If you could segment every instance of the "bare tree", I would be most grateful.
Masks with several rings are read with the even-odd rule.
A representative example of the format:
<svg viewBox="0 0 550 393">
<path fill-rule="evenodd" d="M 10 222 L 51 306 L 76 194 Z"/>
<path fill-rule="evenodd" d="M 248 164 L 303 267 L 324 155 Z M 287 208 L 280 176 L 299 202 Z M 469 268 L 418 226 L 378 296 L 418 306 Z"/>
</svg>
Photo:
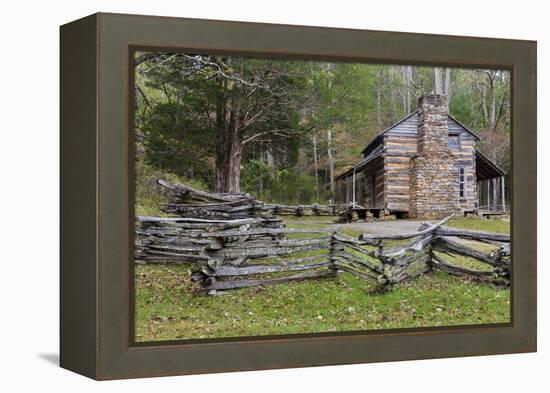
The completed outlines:
<svg viewBox="0 0 550 393">
<path fill-rule="evenodd" d="M 440 67 L 435 67 L 434 70 L 434 93 L 437 94 L 443 94 L 443 86 L 442 75 L 442 71 Z"/>
<path fill-rule="evenodd" d="M 444 93 L 447 97 L 447 102 L 449 106 L 452 98 L 451 93 L 451 68 L 447 67 L 445 71 L 445 77 L 444 90 L 443 95 Z"/>
<path fill-rule="evenodd" d="M 491 135 L 491 144 L 490 155 L 493 160 L 497 161 L 497 134 L 499 126 L 505 111 L 507 92 L 509 82 L 507 79 L 507 73 L 503 73 L 496 70 L 487 70 L 480 74 L 476 71 L 478 77 L 474 79 L 474 88 L 480 96 L 480 102 L 481 110 L 486 127 Z M 498 92 L 497 85 L 499 82 L 505 87 Z"/>
<path fill-rule="evenodd" d="M 381 89 L 379 76 L 377 74 L 377 81 L 375 89 L 376 89 L 376 107 L 377 125 L 379 129 L 382 129 L 383 125 L 382 113 L 381 96 Z"/>
<path fill-rule="evenodd" d="M 318 163 L 317 148 L 316 135 L 313 135 L 313 143 L 314 163 L 315 182 L 316 202 L 320 201 L 319 200 L 319 189 L 318 168 Z"/>
<path fill-rule="evenodd" d="M 334 200 L 335 196 L 335 189 L 334 172 L 335 172 L 333 155 L 332 146 L 332 133 L 330 129 L 328 129 L 327 132 L 327 156 L 329 167 L 330 187 L 330 191 L 331 199 Z"/>
<path fill-rule="evenodd" d="M 445 70 L 445 74 L 443 74 L 443 69 L 440 67 L 434 67 L 434 78 L 435 94 L 442 94 L 447 96 L 447 101 L 449 105 L 451 98 L 451 69 L 447 67 Z"/>
<path fill-rule="evenodd" d="M 275 172 L 275 162 L 273 154 L 273 150 L 271 144 L 268 144 L 266 151 L 266 162 L 270 171 L 271 175 L 273 176 Z"/>
<path fill-rule="evenodd" d="M 477 71 L 472 71 L 474 90 L 479 94 L 479 103 L 485 127 L 490 135 L 490 144 L 487 150 L 492 160 L 499 163 L 497 137 L 500 123 L 504 115 L 507 103 L 506 98 L 509 84 L 508 73 L 495 70 L 486 70 L 481 72 Z M 497 199 L 497 192 L 498 188 L 496 179 L 492 179 L 492 192 L 493 202 L 496 203 Z M 503 88 L 497 89 L 499 82 Z"/>
<path fill-rule="evenodd" d="M 403 85 L 401 91 L 402 98 L 403 102 L 403 109 L 404 115 L 408 115 L 411 111 L 411 88 L 413 84 L 412 73 L 412 66 L 402 66 L 402 73 Z"/>
</svg>

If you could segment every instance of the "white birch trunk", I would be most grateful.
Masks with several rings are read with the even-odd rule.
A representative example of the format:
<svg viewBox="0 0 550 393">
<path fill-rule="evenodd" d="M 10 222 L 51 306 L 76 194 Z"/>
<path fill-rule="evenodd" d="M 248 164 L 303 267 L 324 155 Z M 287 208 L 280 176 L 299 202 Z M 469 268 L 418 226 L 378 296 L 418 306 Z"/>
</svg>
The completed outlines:
<svg viewBox="0 0 550 393">
<path fill-rule="evenodd" d="M 445 76 L 445 80 L 444 93 L 447 97 L 447 102 L 448 106 L 450 105 L 451 97 L 451 68 L 446 68 Z"/>
<path fill-rule="evenodd" d="M 319 200 L 319 190 L 318 169 L 318 163 L 317 148 L 316 137 L 314 134 L 313 139 L 313 143 L 314 163 L 315 181 L 316 201 L 317 203 Z"/>
<path fill-rule="evenodd" d="M 328 130 L 327 131 L 327 153 L 329 168 L 330 184 L 330 188 L 331 200 L 334 200 L 335 191 L 334 176 L 334 164 L 332 148 L 332 134 L 330 129 Z"/>
<path fill-rule="evenodd" d="M 437 94 L 443 94 L 442 71 L 440 67 L 435 67 L 434 70 L 434 82 L 435 89 L 434 93 Z"/>
</svg>

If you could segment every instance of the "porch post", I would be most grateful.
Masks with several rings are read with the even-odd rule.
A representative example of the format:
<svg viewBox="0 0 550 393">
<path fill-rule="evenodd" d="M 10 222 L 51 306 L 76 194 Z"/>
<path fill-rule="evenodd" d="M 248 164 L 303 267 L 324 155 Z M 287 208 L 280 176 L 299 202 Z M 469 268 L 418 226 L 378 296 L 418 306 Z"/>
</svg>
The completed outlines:
<svg viewBox="0 0 550 393">
<path fill-rule="evenodd" d="M 349 176 L 347 176 L 346 179 L 346 206 L 349 202 Z"/>
<path fill-rule="evenodd" d="M 487 211 L 491 211 L 491 180 L 488 179 L 484 182 L 487 183 Z"/>
<path fill-rule="evenodd" d="M 356 203 L 356 173 L 354 168 L 353 173 L 353 198 L 352 200 L 353 206 L 355 209 Z"/>
<path fill-rule="evenodd" d="M 504 177 L 503 175 L 500 179 L 501 183 L 501 190 L 502 198 L 501 196 L 502 202 L 502 206 L 503 212 L 506 212 L 506 208 L 505 191 L 505 186 Z"/>
</svg>

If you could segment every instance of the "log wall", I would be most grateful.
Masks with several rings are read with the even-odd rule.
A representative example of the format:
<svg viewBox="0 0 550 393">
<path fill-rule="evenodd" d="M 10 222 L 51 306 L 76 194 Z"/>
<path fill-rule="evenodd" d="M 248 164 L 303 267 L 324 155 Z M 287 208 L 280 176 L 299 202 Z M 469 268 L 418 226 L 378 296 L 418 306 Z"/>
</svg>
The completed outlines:
<svg viewBox="0 0 550 393">
<path fill-rule="evenodd" d="M 410 200 L 410 160 L 417 152 L 417 141 L 416 132 L 413 132 L 409 129 L 405 130 L 404 127 L 416 128 L 416 118 L 413 117 L 414 122 L 405 122 L 399 130 L 387 134 L 384 138 L 384 168 L 386 175 L 384 185 L 386 200 L 386 208 L 392 211 L 408 212 Z"/>
<path fill-rule="evenodd" d="M 464 131 L 464 129 L 453 120 L 450 117 L 448 121 L 449 131 L 459 136 L 460 142 L 460 150 L 452 150 L 459 166 L 465 168 L 466 178 L 466 196 L 463 198 L 459 198 L 459 200 L 462 210 L 466 212 L 472 212 L 478 209 L 478 196 L 476 172 L 476 160 L 475 155 L 476 139 L 469 133 Z"/>
<path fill-rule="evenodd" d="M 416 114 L 406 119 L 384 134 L 383 142 L 384 152 L 384 168 L 385 173 L 384 188 L 385 207 L 391 211 L 408 212 L 410 205 L 410 161 L 417 153 L 417 128 L 418 118 Z M 448 126 L 450 135 L 458 135 L 460 139 L 460 149 L 453 152 L 458 165 L 465 168 L 466 176 L 466 197 L 459 199 L 460 205 L 463 211 L 468 212 L 477 210 L 477 196 L 475 156 L 476 139 L 452 118 L 448 118 Z"/>
<path fill-rule="evenodd" d="M 364 192 L 362 193 L 363 199 L 358 203 L 368 209 L 383 209 L 385 206 L 385 181 L 386 177 L 384 171 L 384 162 L 381 160 L 370 166 L 362 172 L 362 183 L 359 184 L 358 189 L 362 185 Z"/>
</svg>

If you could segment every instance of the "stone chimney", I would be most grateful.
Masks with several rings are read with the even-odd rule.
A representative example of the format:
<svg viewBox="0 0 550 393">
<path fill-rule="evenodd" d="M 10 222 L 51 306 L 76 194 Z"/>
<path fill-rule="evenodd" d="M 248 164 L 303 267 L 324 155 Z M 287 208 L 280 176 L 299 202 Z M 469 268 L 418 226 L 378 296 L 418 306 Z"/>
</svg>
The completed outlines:
<svg viewBox="0 0 550 393">
<path fill-rule="evenodd" d="M 455 158 L 448 144 L 448 113 L 446 96 L 433 94 L 422 96 L 419 100 L 418 129 L 417 139 L 418 143 L 417 155 L 411 159 L 411 173 L 410 202 L 409 217 L 440 218 L 453 213 L 460 213 L 458 173 L 458 166 Z"/>
</svg>

